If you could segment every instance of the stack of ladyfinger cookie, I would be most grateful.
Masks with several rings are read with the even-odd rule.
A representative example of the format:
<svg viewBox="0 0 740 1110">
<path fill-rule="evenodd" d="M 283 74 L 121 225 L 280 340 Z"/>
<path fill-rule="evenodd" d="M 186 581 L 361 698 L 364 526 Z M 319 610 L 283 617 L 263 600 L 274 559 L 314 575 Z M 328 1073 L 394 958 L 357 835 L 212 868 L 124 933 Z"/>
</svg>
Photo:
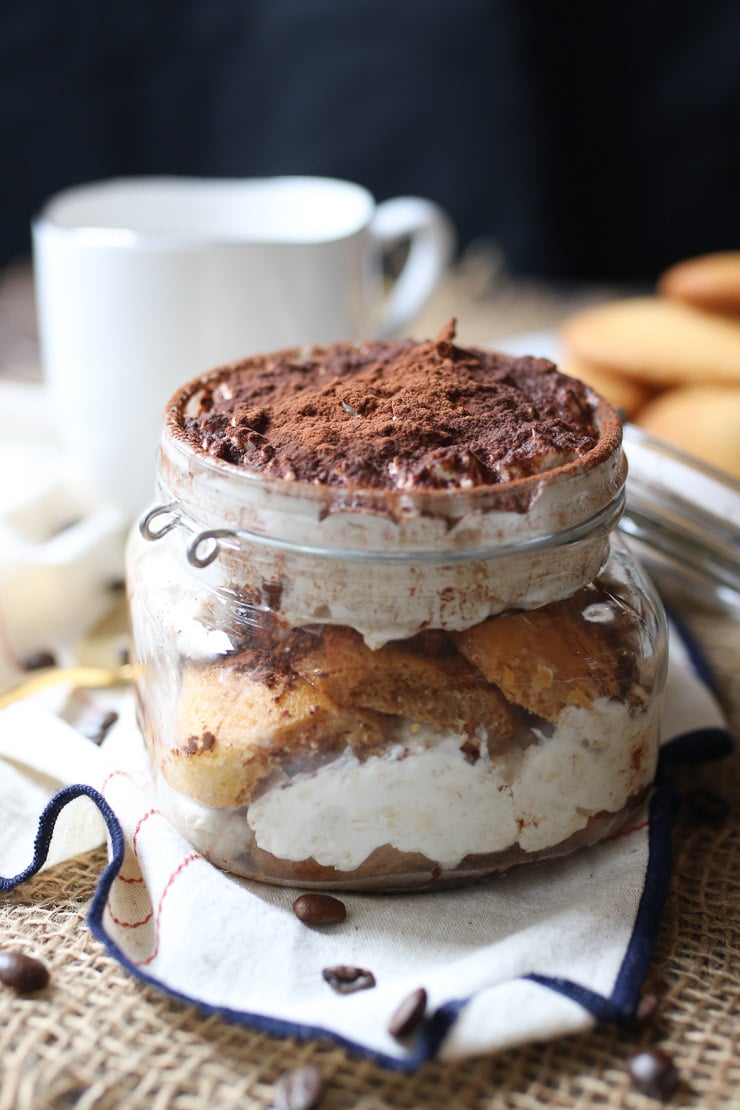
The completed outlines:
<svg viewBox="0 0 740 1110">
<path fill-rule="evenodd" d="M 591 385 L 624 412 L 628 418 L 651 434 L 740 479 L 740 250 L 702 255 L 675 264 L 660 275 L 654 295 L 619 299 L 577 312 L 563 322 L 560 333 L 564 348 L 563 370 Z"/>
</svg>

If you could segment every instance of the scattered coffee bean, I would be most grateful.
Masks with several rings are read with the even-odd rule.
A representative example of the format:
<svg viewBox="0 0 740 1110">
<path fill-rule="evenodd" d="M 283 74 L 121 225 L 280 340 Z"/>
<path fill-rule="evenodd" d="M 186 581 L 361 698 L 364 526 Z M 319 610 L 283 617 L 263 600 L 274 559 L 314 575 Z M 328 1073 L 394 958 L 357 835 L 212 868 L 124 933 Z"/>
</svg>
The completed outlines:
<svg viewBox="0 0 740 1110">
<path fill-rule="evenodd" d="M 659 1048 L 651 1048 L 639 1052 L 628 1061 L 629 1073 L 635 1087 L 648 1096 L 661 1100 L 666 1100 L 673 1094 L 679 1083 L 679 1075 L 670 1056 Z"/>
<path fill-rule="evenodd" d="M 362 990 L 369 989 L 376 985 L 376 981 L 372 972 L 362 968 L 346 965 L 338 965 L 323 969 L 322 974 L 323 978 L 336 993 L 347 994 Z"/>
<path fill-rule="evenodd" d="M 634 1012 L 634 1020 L 639 1024 L 644 1024 L 650 1021 L 657 1011 L 659 1004 L 658 996 L 653 993 L 646 993 L 639 999 Z"/>
<path fill-rule="evenodd" d="M 300 896 L 295 900 L 292 907 L 295 914 L 303 923 L 310 925 L 333 925 L 343 922 L 346 918 L 346 907 L 340 900 L 330 895 L 318 893 L 308 893 Z"/>
<path fill-rule="evenodd" d="M 319 1104 L 323 1094 L 324 1086 L 322 1074 L 316 1066 L 308 1064 L 293 1069 L 280 1076 L 275 1086 L 273 1096 L 273 1110 L 314 1110 Z"/>
<path fill-rule="evenodd" d="M 729 803 L 721 796 L 708 788 L 698 787 L 687 792 L 685 796 L 686 807 L 691 816 L 699 820 L 715 825 L 721 824 L 726 818 L 729 812 Z"/>
<path fill-rule="evenodd" d="M 427 994 L 425 988 L 418 988 L 406 997 L 400 1004 L 394 1013 L 388 1025 L 388 1030 L 394 1038 L 401 1039 L 406 1038 L 416 1030 L 423 1020 L 427 1005 Z"/>
<path fill-rule="evenodd" d="M 45 965 L 39 960 L 35 958 L 14 950 L 0 951 L 0 982 L 12 988 L 19 994 L 27 994 L 43 989 L 49 981 L 49 973 Z"/>
<path fill-rule="evenodd" d="M 116 711 L 110 710 L 91 714 L 77 727 L 84 737 L 97 745 L 101 744 L 111 727 L 115 724 L 118 719 L 119 715 Z"/>
<path fill-rule="evenodd" d="M 24 671 L 33 671 L 55 666 L 57 662 L 55 655 L 50 650 L 40 649 L 29 654 L 19 662 Z"/>
</svg>

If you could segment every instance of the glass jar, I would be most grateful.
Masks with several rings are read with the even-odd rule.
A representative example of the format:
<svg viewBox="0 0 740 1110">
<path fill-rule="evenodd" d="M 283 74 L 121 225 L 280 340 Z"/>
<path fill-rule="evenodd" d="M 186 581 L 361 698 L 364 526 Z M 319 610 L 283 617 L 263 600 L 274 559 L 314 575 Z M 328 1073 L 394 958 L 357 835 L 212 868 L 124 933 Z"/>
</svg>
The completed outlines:
<svg viewBox="0 0 740 1110">
<path fill-rule="evenodd" d="M 176 393 L 168 409 L 158 460 L 158 504 L 148 513 L 128 546 L 128 571 L 139 718 L 154 770 L 161 807 L 194 847 L 220 867 L 249 878 L 310 889 L 406 890 L 467 881 L 594 843 L 629 824 L 652 786 L 657 757 L 661 695 L 667 662 L 663 609 L 646 577 L 615 531 L 623 507 L 626 470 L 618 418 L 610 406 L 593 397 L 600 440 L 586 456 L 536 475 L 474 489 L 386 490 L 333 488 L 250 473 L 199 450 L 182 434 L 183 419 L 199 397 L 197 380 Z"/>
</svg>

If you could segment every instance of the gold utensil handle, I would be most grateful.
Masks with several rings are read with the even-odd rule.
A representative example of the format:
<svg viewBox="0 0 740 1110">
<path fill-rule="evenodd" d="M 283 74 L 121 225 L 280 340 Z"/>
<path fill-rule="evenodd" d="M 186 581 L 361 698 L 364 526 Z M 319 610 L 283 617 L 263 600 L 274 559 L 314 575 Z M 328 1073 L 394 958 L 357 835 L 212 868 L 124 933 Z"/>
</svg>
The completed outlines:
<svg viewBox="0 0 740 1110">
<path fill-rule="evenodd" d="M 89 666 L 74 666 L 45 668 L 27 675 L 0 695 L 0 710 L 45 688 L 66 683 L 79 688 L 109 687 L 129 684 L 132 678 L 132 668 L 130 664 L 125 664 L 115 668 Z"/>
</svg>

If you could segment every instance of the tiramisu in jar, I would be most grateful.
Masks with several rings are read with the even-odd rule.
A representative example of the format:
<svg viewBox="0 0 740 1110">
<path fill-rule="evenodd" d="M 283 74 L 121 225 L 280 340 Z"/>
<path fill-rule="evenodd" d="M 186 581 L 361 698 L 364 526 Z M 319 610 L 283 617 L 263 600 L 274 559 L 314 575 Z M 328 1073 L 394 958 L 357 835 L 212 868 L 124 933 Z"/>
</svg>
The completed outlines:
<svg viewBox="0 0 740 1110">
<path fill-rule="evenodd" d="M 182 387 L 168 405 L 159 456 L 159 504 L 148 513 L 129 550 L 129 578 L 140 718 L 163 809 L 191 843 L 217 865 L 249 878 L 310 888 L 381 890 L 422 888 L 474 879 L 593 843 L 626 826 L 650 790 L 655 769 L 666 650 L 663 612 L 648 582 L 613 532 L 622 508 L 625 472 L 618 415 L 605 401 L 546 361 L 459 348 L 449 324 L 434 342 L 388 341 L 279 352 L 221 367 Z"/>
</svg>

